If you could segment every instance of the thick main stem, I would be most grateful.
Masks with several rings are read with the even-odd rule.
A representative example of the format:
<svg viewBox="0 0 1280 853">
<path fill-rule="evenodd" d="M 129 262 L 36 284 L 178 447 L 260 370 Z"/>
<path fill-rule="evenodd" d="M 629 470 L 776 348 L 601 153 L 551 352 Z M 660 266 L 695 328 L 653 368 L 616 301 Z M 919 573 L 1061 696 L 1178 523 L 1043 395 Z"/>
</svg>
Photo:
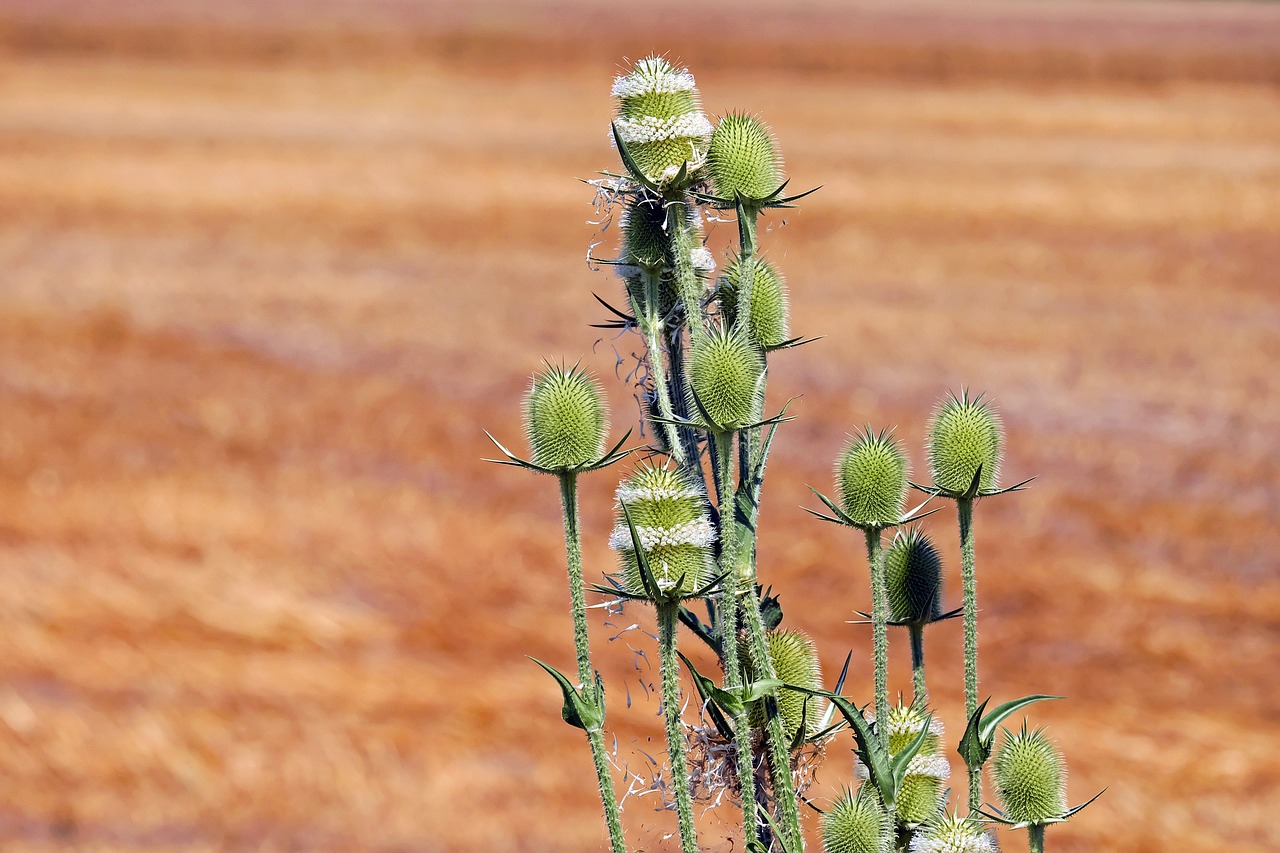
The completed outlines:
<svg viewBox="0 0 1280 853">
<path fill-rule="evenodd" d="M 887 671 L 888 659 L 887 625 L 889 608 L 880 527 L 869 527 L 865 531 L 872 590 L 872 609 L 876 730 L 878 736 L 887 753 L 889 747 Z"/>
<path fill-rule="evenodd" d="M 966 717 L 971 719 L 977 708 L 978 673 L 977 668 L 977 629 L 976 580 L 972 526 L 973 499 L 969 498 L 958 498 L 957 503 L 960 531 L 963 598 Z M 978 766 L 969 770 L 969 808 L 972 813 L 981 807 L 982 789 L 982 768 Z"/>
<path fill-rule="evenodd" d="M 724 575 L 722 604 L 720 608 L 720 637 L 724 658 L 726 689 L 731 690 L 742 686 L 742 676 L 738 638 L 739 581 L 736 563 L 737 547 L 735 496 L 732 479 L 732 433 L 720 432 L 713 435 L 717 458 L 716 470 L 718 482 L 721 549 L 720 573 Z M 754 837 L 757 820 L 754 786 L 754 761 L 750 741 L 750 732 L 745 705 L 733 717 L 739 779 L 742 800 L 744 844 Z"/>
<path fill-rule="evenodd" d="M 1044 845 L 1045 825 L 1040 824 L 1028 826 L 1029 840 L 1029 847 L 1030 853 L 1044 853 Z"/>
<path fill-rule="evenodd" d="M 601 701 L 591 665 L 587 627 L 577 501 L 576 474 L 566 473 L 559 476 L 562 504 L 567 567 L 570 590 L 578 675 L 583 697 L 598 707 Z M 618 805 L 601 729 L 596 728 L 587 732 L 597 775 L 598 783 L 613 853 L 627 853 Z"/>
<path fill-rule="evenodd" d="M 642 308 L 643 316 L 637 316 L 646 347 L 650 370 L 660 415 L 666 422 L 661 425 L 671 455 L 682 468 L 686 463 L 686 454 L 675 426 L 671 421 L 675 418 L 669 389 L 667 373 L 664 367 L 660 339 L 662 321 L 659 312 L 660 286 L 660 274 L 646 270 L 641 273 L 644 286 L 645 304 Z"/>
<path fill-rule="evenodd" d="M 924 624 L 910 624 L 909 628 L 911 648 L 913 673 L 913 700 L 918 701 L 927 700 L 928 692 L 926 684 L 924 646 Z"/>
<path fill-rule="evenodd" d="M 679 605 L 675 603 L 658 604 L 660 665 L 662 688 L 662 702 L 673 785 L 677 808 L 683 853 L 697 853 L 697 843 L 689 787 L 689 777 L 681 712 L 676 645 L 676 625 Z"/>
<path fill-rule="evenodd" d="M 687 200 L 668 201 L 666 225 L 671 245 L 673 278 L 677 293 L 684 306 L 691 341 L 698 341 L 706 332 L 702 324 L 702 304 L 703 286 L 693 266 L 691 254 L 694 249 L 694 230 L 689 221 L 690 204 Z"/>
</svg>

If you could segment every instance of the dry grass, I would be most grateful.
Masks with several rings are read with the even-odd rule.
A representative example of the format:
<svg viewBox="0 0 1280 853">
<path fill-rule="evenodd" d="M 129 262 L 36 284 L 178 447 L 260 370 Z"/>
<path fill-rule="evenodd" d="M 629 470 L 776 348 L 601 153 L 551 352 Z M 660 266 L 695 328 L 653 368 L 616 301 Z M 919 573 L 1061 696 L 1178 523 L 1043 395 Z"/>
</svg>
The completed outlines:
<svg viewBox="0 0 1280 853">
<path fill-rule="evenodd" d="M 0 849 L 11 850 L 592 850 L 603 838 L 585 746 L 558 718 L 554 687 L 524 656 L 572 665 L 553 486 L 484 464 L 483 426 L 516 441 L 519 392 L 543 355 L 581 356 L 608 377 L 631 341 L 595 340 L 592 293 L 613 294 L 614 279 L 584 267 L 590 192 L 573 180 L 610 165 L 607 88 L 617 58 L 667 46 L 650 24 L 583 7 L 542 28 L 543 5 L 471 13 L 395 4 L 280 4 L 260 17 L 246 1 L 202 7 L 148 0 L 113 5 L 26 0 L 0 11 Z M 1009 475 L 1039 475 L 1030 492 L 978 510 L 985 685 L 1000 697 L 1047 690 L 1072 697 L 1037 710 L 1070 757 L 1073 802 L 1111 787 L 1078 821 L 1049 833 L 1054 850 L 1264 851 L 1279 848 L 1276 662 L 1280 653 L 1280 399 L 1273 388 L 1280 355 L 1280 24 L 1269 6 L 1052 3 L 1035 12 L 987 3 L 968 13 L 819 4 L 762 35 L 734 22 L 708 47 L 688 35 L 712 28 L 711 12 L 680 7 L 687 29 L 670 44 L 699 74 L 709 109 L 758 108 L 777 129 L 797 185 L 825 187 L 762 239 L 792 282 L 795 330 L 825 339 L 775 360 L 776 400 L 803 393 L 780 440 L 766 501 L 762 573 L 782 594 L 790 622 L 815 634 L 828 672 L 868 639 L 844 621 L 867 604 L 856 539 L 801 518 L 806 482 L 822 487 L 844 434 L 872 420 L 917 443 L 934 399 L 964 382 L 1000 402 L 1010 431 Z M 607 644 L 601 617 L 594 626 L 622 757 L 636 770 L 661 747 L 639 631 Z M 950 731 L 960 730 L 958 628 L 939 628 L 932 674 Z M 584 482 L 588 566 L 608 569 L 609 475 Z M 627 802 L 636 845 L 656 851 L 675 820 L 643 798 Z M 851 758 L 832 747 L 818 786 L 831 792 L 851 775 Z M 619 421 L 635 414 L 621 381 L 610 386 Z M 869 683 L 868 664 L 858 661 L 850 685 Z"/>
</svg>

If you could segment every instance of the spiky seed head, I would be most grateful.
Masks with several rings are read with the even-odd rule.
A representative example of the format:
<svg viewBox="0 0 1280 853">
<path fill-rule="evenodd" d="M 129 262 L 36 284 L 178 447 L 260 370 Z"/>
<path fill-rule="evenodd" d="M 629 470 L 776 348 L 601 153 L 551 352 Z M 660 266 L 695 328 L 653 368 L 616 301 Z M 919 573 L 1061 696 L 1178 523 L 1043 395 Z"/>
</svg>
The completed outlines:
<svg viewBox="0 0 1280 853">
<path fill-rule="evenodd" d="M 909 853 L 994 853 L 997 849 L 995 842 L 982 828 L 981 823 L 969 816 L 945 815 L 941 814 L 916 831 L 909 848 Z"/>
<path fill-rule="evenodd" d="M 858 524 L 884 526 L 896 524 L 901 518 L 908 485 L 909 465 L 901 446 L 888 430 L 877 434 L 869 428 L 850 442 L 837 461 L 835 471 L 837 489 L 843 512 Z"/>
<path fill-rule="evenodd" d="M 865 785 L 857 794 L 847 791 L 821 818 L 821 829 L 825 853 L 887 853 L 891 849 L 893 836 L 891 823 L 877 796 Z"/>
<path fill-rule="evenodd" d="M 775 630 L 767 635 L 767 643 L 775 677 L 787 683 L 814 689 L 822 689 L 822 675 L 817 649 L 809 635 L 801 630 Z M 806 722 L 807 733 L 815 732 L 825 704 L 816 697 L 809 697 L 806 712 L 805 695 L 792 690 L 781 690 L 778 699 L 778 709 L 787 739 L 794 738 L 803 717 Z M 761 726 L 764 722 L 762 710 L 758 705 L 753 710 L 750 722 L 752 726 Z M 748 681 L 761 677 L 761 669 L 749 662 Z"/>
<path fill-rule="evenodd" d="M 739 295 L 744 272 L 749 271 L 751 276 L 751 307 L 748 324 L 751 337 L 758 347 L 767 350 L 778 346 L 789 339 L 789 303 L 785 279 L 772 265 L 761 257 L 744 260 L 738 257 L 725 271 L 721 292 L 721 306 L 730 323 L 736 322 L 739 309 Z"/>
<path fill-rule="evenodd" d="M 942 565 L 940 555 L 927 535 L 918 528 L 897 532 L 885 555 L 886 583 L 890 606 L 890 621 L 917 624 L 929 623 L 942 615 Z"/>
<path fill-rule="evenodd" d="M 927 719 L 929 722 L 929 732 L 924 741 L 918 755 L 934 754 L 939 751 L 941 737 L 945 734 L 945 729 L 940 719 L 928 716 L 928 709 L 916 704 L 899 705 L 889 707 L 887 715 L 887 726 L 889 738 L 889 747 L 891 755 L 895 755 L 911 744 L 919 734 Z"/>
<path fill-rule="evenodd" d="M 782 161 L 771 130 L 753 115 L 731 114 L 722 118 L 711 136 L 707 160 L 710 173 L 717 195 L 725 199 L 762 200 L 773 194 L 781 183 Z"/>
<path fill-rule="evenodd" d="M 704 586 L 712 578 L 712 546 L 715 541 L 715 534 L 710 522 L 705 494 L 681 471 L 658 465 L 643 464 L 617 488 L 615 509 L 616 523 L 610 538 L 610 546 L 620 554 L 623 571 L 623 585 L 628 592 L 638 595 L 646 595 L 632 536 L 621 507 L 625 505 L 638 534 L 651 571 L 663 592 L 676 597 L 688 596 Z"/>
<path fill-rule="evenodd" d="M 903 778 L 895 800 L 895 813 L 898 820 L 909 826 L 917 826 L 937 817 L 945 804 L 944 779 L 930 773 L 916 773 L 908 772 Z M 946 761 L 936 756 L 932 756 L 933 761 Z"/>
<path fill-rule="evenodd" d="M 1065 791 L 1066 769 L 1061 754 L 1040 729 L 1029 733 L 1024 726 L 1020 734 L 1012 734 L 1006 730 L 995 758 L 994 773 L 997 788 L 1008 818 L 1013 821 L 1037 824 L 1062 816 L 1067 810 Z"/>
<path fill-rule="evenodd" d="M 665 207 L 660 201 L 647 197 L 640 197 L 628 203 L 624 211 L 622 222 L 623 243 L 621 260 L 624 264 L 633 265 L 652 272 L 660 272 L 668 263 L 668 249 L 670 241 L 665 229 L 666 213 Z"/>
<path fill-rule="evenodd" d="M 524 401 L 524 417 L 526 434 L 532 451 L 532 462 L 543 468 L 559 471 L 576 469 L 602 457 L 608 426 L 608 411 L 601 385 L 593 376 L 575 366 L 571 368 L 549 365 L 545 371 L 535 374 Z"/>
<path fill-rule="evenodd" d="M 663 57 L 648 57 L 638 62 L 625 74 L 615 78 L 612 93 L 618 100 L 618 112 L 615 122 L 619 135 L 643 174 L 655 183 L 671 178 L 687 161 L 691 172 L 702 165 L 713 129 L 700 108 L 699 97 L 693 76 L 685 69 L 677 70 Z"/>
<path fill-rule="evenodd" d="M 698 413 L 698 401 L 712 421 L 705 426 L 719 430 L 739 429 L 758 420 L 763 403 L 762 395 L 763 357 L 757 347 L 740 332 L 722 329 L 716 329 L 695 340 L 690 347 L 687 374 L 687 390 L 690 395 L 690 411 Z"/>
<path fill-rule="evenodd" d="M 980 465 L 982 470 L 979 485 L 981 491 L 997 489 L 1003 445 L 1002 425 L 998 414 L 979 396 L 971 399 L 963 388 L 959 396 L 951 395 L 936 408 L 929 427 L 927 450 L 931 474 L 935 485 L 951 492 L 963 493 L 968 490 Z"/>
</svg>

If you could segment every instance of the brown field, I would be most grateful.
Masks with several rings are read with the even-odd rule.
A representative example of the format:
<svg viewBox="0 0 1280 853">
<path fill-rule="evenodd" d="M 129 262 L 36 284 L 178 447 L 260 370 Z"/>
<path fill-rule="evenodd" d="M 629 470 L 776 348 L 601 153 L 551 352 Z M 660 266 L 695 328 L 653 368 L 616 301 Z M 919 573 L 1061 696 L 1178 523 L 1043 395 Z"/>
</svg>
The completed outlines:
<svg viewBox="0 0 1280 853">
<path fill-rule="evenodd" d="M 830 673 L 855 648 L 849 693 L 869 699 L 869 638 L 848 620 L 868 603 L 858 539 L 800 513 L 850 430 L 895 423 L 921 465 L 920 438 L 933 401 L 960 384 L 989 392 L 1008 428 L 1007 477 L 1037 476 L 1029 492 L 984 503 L 977 514 L 985 694 L 1064 693 L 1034 710 L 1069 756 L 1072 803 L 1109 787 L 1100 802 L 1048 836 L 1054 851 L 1268 851 L 1280 849 L 1280 253 L 1280 8 L 1263 4 L 840 4 L 650 4 L 619 9 L 582 0 L 461 4 L 135 0 L 10 0 L 0 4 L 0 832 L 2 851 L 583 851 L 604 849 L 588 753 L 577 732 L 559 722 L 556 689 L 525 655 L 573 668 L 554 483 L 488 464 L 484 427 L 521 448 L 518 397 L 542 357 L 583 359 L 607 378 L 619 431 L 636 419 L 625 375 L 635 341 L 586 328 L 605 316 L 590 294 L 616 298 L 616 279 L 582 262 L 590 241 L 612 252 L 614 229 L 599 236 L 584 179 L 615 164 L 606 136 L 611 78 L 621 58 L 666 50 L 697 72 L 708 111 L 757 110 L 777 129 L 796 188 L 824 187 L 761 237 L 791 281 L 794 331 L 824 339 L 773 359 L 772 402 L 800 395 L 774 455 L 763 523 L 762 576 L 782 593 L 789 621 L 815 635 Z M 620 758 L 634 772 L 661 750 L 648 636 L 617 630 L 649 617 L 635 609 L 593 628 Z M 962 729 L 958 622 L 933 632 L 931 677 L 951 735 Z M 583 481 L 589 575 L 608 570 L 612 471 Z M 633 848 L 666 851 L 675 819 L 651 795 L 626 801 Z M 852 777 L 845 741 L 828 754 L 817 805 Z M 702 819 L 707 849 L 731 850 L 718 813 Z M 897 638 L 893 686 L 906 688 L 904 644 Z M 931 525 L 958 562 L 948 517 Z"/>
</svg>

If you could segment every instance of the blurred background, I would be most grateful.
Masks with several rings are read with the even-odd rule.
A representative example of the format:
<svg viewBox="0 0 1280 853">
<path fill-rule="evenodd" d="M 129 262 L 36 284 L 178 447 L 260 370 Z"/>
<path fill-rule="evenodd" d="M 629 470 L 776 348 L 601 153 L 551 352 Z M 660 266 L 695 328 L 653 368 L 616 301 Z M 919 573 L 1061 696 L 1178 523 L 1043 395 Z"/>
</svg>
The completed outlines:
<svg viewBox="0 0 1280 853">
<path fill-rule="evenodd" d="M 829 674 L 854 650 L 848 693 L 869 700 L 869 637 L 852 612 L 869 604 L 859 539 L 802 514 L 850 431 L 895 424 L 920 471 L 924 427 L 935 400 L 962 385 L 989 393 L 1006 419 L 1008 481 L 1036 475 L 1031 490 L 977 508 L 983 695 L 1066 694 L 1031 710 L 1067 753 L 1072 804 L 1108 787 L 1100 802 L 1048 835 L 1052 850 L 1280 850 L 1280 557 L 1280 7 L 1264 3 L 744 2 L 608 4 L 577 0 L 452 4 L 401 0 L 3 0 L 0 4 L 0 850 L 591 851 L 605 844 L 588 751 L 578 732 L 560 723 L 557 689 L 525 656 L 573 669 L 556 491 L 553 481 L 486 464 L 485 427 L 520 450 L 519 396 L 543 357 L 581 359 L 606 379 L 619 433 L 638 419 L 628 371 L 636 340 L 588 328 L 606 315 L 590 294 L 619 301 L 618 280 L 583 260 L 615 251 L 616 229 L 600 230 L 585 179 L 616 165 L 607 137 L 612 79 L 623 61 L 661 51 L 697 74 L 707 112 L 756 111 L 775 127 L 796 190 L 823 185 L 796 210 L 768 217 L 761 245 L 791 280 L 794 332 L 823 340 L 773 358 L 771 404 L 799 395 L 772 457 L 762 525 L 761 577 L 781 593 L 788 623 L 814 634 Z M 592 631 L 622 765 L 642 776 L 661 749 L 649 615 L 634 607 Z M 931 633 L 931 684 L 952 738 L 963 730 L 958 622 Z M 606 542 L 616 470 L 583 479 L 588 579 L 614 567 Z M 625 804 L 634 849 L 670 850 L 675 816 L 638 794 Z M 814 793 L 820 807 L 853 777 L 847 740 L 831 748 Z M 950 567 L 959 565 L 951 517 L 929 520 Z M 734 849 L 714 811 L 702 818 L 707 849 Z M 896 638 L 892 687 L 910 686 L 904 642 Z"/>
</svg>

